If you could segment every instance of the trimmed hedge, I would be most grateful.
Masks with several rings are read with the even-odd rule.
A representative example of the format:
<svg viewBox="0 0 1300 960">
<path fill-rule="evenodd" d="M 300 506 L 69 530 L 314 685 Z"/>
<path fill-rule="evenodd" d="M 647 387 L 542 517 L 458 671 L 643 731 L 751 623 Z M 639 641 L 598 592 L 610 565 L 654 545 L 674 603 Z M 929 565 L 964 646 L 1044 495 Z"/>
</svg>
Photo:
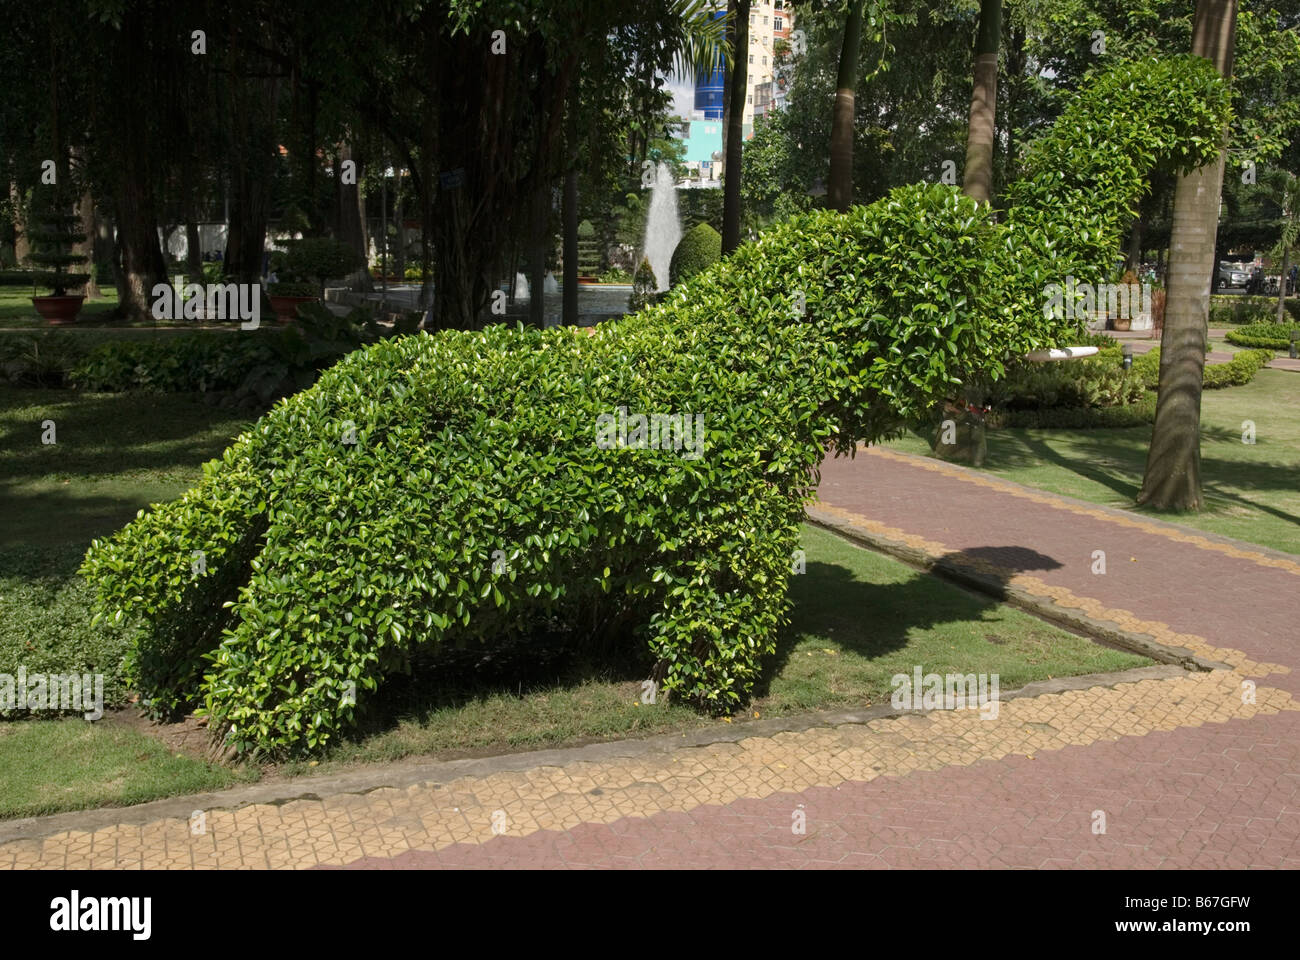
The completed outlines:
<svg viewBox="0 0 1300 960">
<path fill-rule="evenodd" d="M 673 286 L 701 272 L 721 259 L 721 238 L 719 233 L 707 223 L 700 223 L 685 234 L 679 242 L 671 258 L 669 270 L 669 283 Z"/>
<path fill-rule="evenodd" d="M 177 713 L 201 704 L 213 734 L 242 752 L 275 755 L 318 750 L 351 730 L 388 676 L 411 670 L 430 652 L 493 640 L 565 635 L 575 643 L 640 643 L 660 692 L 724 713 L 745 701 L 788 618 L 791 557 L 822 456 L 896 433 L 974 377 L 1001 377 L 1007 358 L 1074 338 L 1075 324 L 1042 316 L 1044 284 L 1104 271 L 1154 164 L 1194 167 L 1217 156 L 1227 105 L 1225 86 L 1207 61 L 1180 58 L 1121 65 L 1091 80 L 1051 134 L 1030 149 L 1007 223 L 995 223 L 957 189 L 939 184 L 910 185 L 844 215 L 822 210 L 788 221 L 677 287 L 639 313 L 588 331 L 497 327 L 399 338 L 350 353 L 309 389 L 282 401 L 210 465 L 198 487 L 91 546 L 84 566 L 106 614 L 129 621 L 135 633 L 127 674 L 154 713 Z M 637 415 L 684 418 L 670 443 L 610 442 L 610 421 Z"/>
<path fill-rule="evenodd" d="M 1269 350 L 1245 350 L 1238 353 L 1226 364 L 1206 364 L 1203 374 L 1203 388 L 1215 389 L 1248 384 L 1253 380 L 1258 370 L 1267 365 L 1275 356 Z M 1147 353 L 1134 358 L 1132 371 L 1140 377 L 1148 389 L 1155 390 L 1158 386 L 1159 376 L 1160 348 L 1156 347 Z"/>
<path fill-rule="evenodd" d="M 1273 350 L 1289 350 L 1292 330 L 1300 329 L 1300 320 L 1293 324 L 1280 324 L 1269 322 L 1252 323 L 1237 330 L 1230 330 L 1225 333 L 1225 340 L 1239 346 Z"/>
<path fill-rule="evenodd" d="M 1209 312 L 1209 325 L 1214 326 L 1271 323 L 1276 320 L 1277 300 L 1275 296 L 1264 297 L 1258 296 L 1231 296 L 1217 295 L 1211 297 Z M 1300 321 L 1300 298 L 1291 297 L 1284 301 L 1284 308 L 1294 320 Z"/>
</svg>

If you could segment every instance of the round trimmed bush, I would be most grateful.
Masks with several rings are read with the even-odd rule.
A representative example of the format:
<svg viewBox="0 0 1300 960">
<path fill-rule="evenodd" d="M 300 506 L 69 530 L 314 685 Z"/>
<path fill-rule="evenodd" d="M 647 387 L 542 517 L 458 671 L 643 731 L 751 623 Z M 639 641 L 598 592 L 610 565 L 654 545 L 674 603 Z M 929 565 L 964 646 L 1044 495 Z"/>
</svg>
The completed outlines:
<svg viewBox="0 0 1300 960">
<path fill-rule="evenodd" d="M 317 750 L 347 732 L 377 700 L 386 678 L 418 668 L 422 657 L 447 647 L 540 636 L 639 644 L 659 691 L 723 713 L 744 703 L 788 618 L 787 584 L 805 505 L 814 494 L 821 458 L 897 432 L 976 377 L 999 377 L 1009 359 L 1074 336 L 1078 322 L 1044 317 L 1042 292 L 1048 282 L 1103 275 L 1153 165 L 1196 166 L 1216 157 L 1228 102 L 1223 84 L 1208 62 L 1185 58 L 1120 66 L 1093 81 L 1048 136 L 1031 150 L 1006 223 L 996 223 L 954 187 L 910 185 L 846 214 L 820 210 L 787 222 L 692 277 L 640 312 L 586 332 L 496 327 L 407 336 L 353 352 L 322 375 L 315 387 L 285 399 L 237 440 L 185 497 L 150 509 L 112 538 L 93 543 L 84 566 L 104 610 L 136 628 L 127 676 L 155 713 L 177 713 L 200 705 L 214 733 L 242 752 L 276 755 Z"/>
<path fill-rule="evenodd" d="M 679 242 L 671 258 L 669 269 L 670 286 L 675 286 L 679 283 L 703 271 L 721 259 L 721 237 L 713 227 L 706 223 L 701 223 L 685 234 Z"/>
</svg>

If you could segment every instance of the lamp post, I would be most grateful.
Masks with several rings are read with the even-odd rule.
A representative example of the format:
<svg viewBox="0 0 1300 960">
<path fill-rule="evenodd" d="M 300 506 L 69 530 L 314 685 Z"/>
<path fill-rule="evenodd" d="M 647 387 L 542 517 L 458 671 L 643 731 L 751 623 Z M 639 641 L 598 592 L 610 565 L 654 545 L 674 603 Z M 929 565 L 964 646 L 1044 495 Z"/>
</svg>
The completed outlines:
<svg viewBox="0 0 1300 960">
<path fill-rule="evenodd" d="M 1292 329 L 1290 334 L 1289 357 L 1292 359 L 1300 358 L 1297 351 L 1297 339 L 1300 338 L 1300 330 Z"/>
<path fill-rule="evenodd" d="M 1123 369 L 1127 371 L 1131 369 L 1133 360 L 1133 348 L 1131 344 L 1127 343 L 1122 345 L 1122 361 Z"/>
</svg>

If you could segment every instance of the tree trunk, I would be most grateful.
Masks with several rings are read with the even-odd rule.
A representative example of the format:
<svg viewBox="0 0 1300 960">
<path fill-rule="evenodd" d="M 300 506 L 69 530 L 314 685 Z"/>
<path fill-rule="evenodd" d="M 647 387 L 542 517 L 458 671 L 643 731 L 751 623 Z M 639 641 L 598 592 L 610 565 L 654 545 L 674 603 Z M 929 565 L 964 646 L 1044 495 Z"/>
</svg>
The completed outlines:
<svg viewBox="0 0 1300 960">
<path fill-rule="evenodd" d="M 78 203 L 78 212 L 80 219 L 79 231 L 87 238 L 73 247 L 74 252 L 86 258 L 87 262 L 86 271 L 90 276 L 84 287 L 84 294 L 89 301 L 99 299 L 102 295 L 97 282 L 95 254 L 96 238 L 96 228 L 95 205 L 89 191 L 84 191 Z"/>
<path fill-rule="evenodd" d="M 362 170 L 350 143 L 343 143 L 337 155 L 338 169 L 336 179 L 336 238 L 350 247 L 358 257 L 360 265 L 346 280 L 350 287 L 368 293 L 372 288 L 368 268 L 368 247 L 364 217 L 364 201 L 359 184 Z M 353 160 L 356 164 L 356 182 L 345 183 L 343 177 L 344 163 Z"/>
<path fill-rule="evenodd" d="M 1169 264 L 1168 293 L 1162 337 L 1157 410 L 1142 488 L 1136 502 L 1162 510 L 1198 510 L 1202 505 L 1200 469 L 1199 422 L 1210 291 L 1215 272 L 1216 240 L 1225 157 L 1222 150 L 1217 161 L 1178 179 L 1175 193 Z M 1198 0 L 1194 21 L 1192 53 L 1209 59 L 1225 78 L 1231 76 L 1236 16 L 1236 0 Z"/>
<path fill-rule="evenodd" d="M 724 202 L 722 244 L 722 253 L 724 257 L 740 245 L 741 188 L 743 139 L 743 121 L 747 94 L 748 24 L 750 0 L 734 0 L 734 18 L 730 32 L 732 37 L 733 67 L 729 74 L 728 107 L 724 170 Z"/>
<path fill-rule="evenodd" d="M 279 79 L 270 77 L 241 84 L 233 99 L 235 128 L 238 132 L 233 170 L 231 174 L 232 198 L 225 262 L 225 274 L 235 276 L 243 283 L 257 283 L 261 275 L 270 207 L 270 196 L 277 146 L 274 119 L 279 89 Z"/>
<path fill-rule="evenodd" d="M 853 0 L 847 14 L 837 76 L 837 89 L 833 108 L 830 141 L 830 164 L 827 200 L 829 208 L 845 213 L 852 204 L 853 182 L 853 156 L 856 82 L 861 30 L 863 18 L 863 0 Z"/>
<path fill-rule="evenodd" d="M 530 289 L 529 324 L 539 328 L 545 326 L 545 299 L 544 288 L 549 218 L 549 190 L 539 183 L 532 199 L 532 211 L 529 253 L 529 281 Z"/>
<path fill-rule="evenodd" d="M 579 154 L 578 149 L 578 95 L 580 84 L 575 81 L 570 87 L 568 108 L 566 146 L 568 151 L 568 167 L 565 177 L 563 197 L 563 293 L 562 324 L 569 326 L 578 326 L 578 297 L 579 293 L 578 276 L 578 191 L 577 187 Z"/>
<path fill-rule="evenodd" d="M 1289 260 L 1290 248 L 1282 247 L 1281 266 L 1278 298 L 1276 310 L 1276 321 L 1279 325 L 1285 322 L 1285 300 L 1287 292 L 1287 272 L 1290 265 Z"/>
<path fill-rule="evenodd" d="M 184 224 L 187 243 L 187 271 L 195 282 L 203 282 L 203 268 L 201 238 L 200 226 L 191 213 Z"/>
<path fill-rule="evenodd" d="M 973 88 L 969 118 L 968 139 L 963 181 L 963 192 L 982 205 L 991 204 L 997 90 L 998 56 L 1001 32 L 1001 0 L 981 0 L 979 24 L 975 48 L 973 72 Z"/>
<path fill-rule="evenodd" d="M 30 243 L 27 237 L 27 227 L 24 198 L 18 187 L 16 182 L 10 181 L 10 198 L 14 221 L 14 230 L 15 262 L 18 267 L 22 268 L 30 253 Z"/>
<path fill-rule="evenodd" d="M 1142 214 L 1140 213 L 1134 218 L 1127 247 L 1125 263 L 1126 270 L 1131 270 L 1135 271 L 1140 267 L 1141 261 L 1143 237 L 1143 221 Z"/>
</svg>

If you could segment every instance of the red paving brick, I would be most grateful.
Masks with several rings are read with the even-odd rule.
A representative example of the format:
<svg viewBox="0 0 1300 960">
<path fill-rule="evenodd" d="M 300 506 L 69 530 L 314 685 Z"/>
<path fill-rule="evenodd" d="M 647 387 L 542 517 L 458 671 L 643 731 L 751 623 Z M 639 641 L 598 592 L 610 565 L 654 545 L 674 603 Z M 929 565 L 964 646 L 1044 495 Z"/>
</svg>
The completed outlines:
<svg viewBox="0 0 1300 960">
<path fill-rule="evenodd" d="M 825 787 L 600 824 L 530 833 L 352 862 L 351 868 L 763 868 L 1300 868 L 1300 712 L 1285 711 L 1050 751 Z M 926 470 L 927 461 L 867 451 L 855 458 L 824 463 L 820 493 L 826 503 L 960 551 L 1009 565 L 1008 573 L 1031 573 L 1047 583 L 1267 661 L 1294 667 L 1300 616 L 1300 575 L 1118 523 L 1104 509 L 1090 515 L 1016 496 L 1004 489 L 968 481 L 975 472 Z M 1277 672 L 1267 683 L 1300 693 L 1300 672 Z M 1106 550 L 1108 573 L 1092 574 L 1093 552 Z M 791 814 L 803 807 L 807 833 L 794 834 Z M 1106 832 L 1093 833 L 1095 810 L 1105 813 Z"/>
</svg>

